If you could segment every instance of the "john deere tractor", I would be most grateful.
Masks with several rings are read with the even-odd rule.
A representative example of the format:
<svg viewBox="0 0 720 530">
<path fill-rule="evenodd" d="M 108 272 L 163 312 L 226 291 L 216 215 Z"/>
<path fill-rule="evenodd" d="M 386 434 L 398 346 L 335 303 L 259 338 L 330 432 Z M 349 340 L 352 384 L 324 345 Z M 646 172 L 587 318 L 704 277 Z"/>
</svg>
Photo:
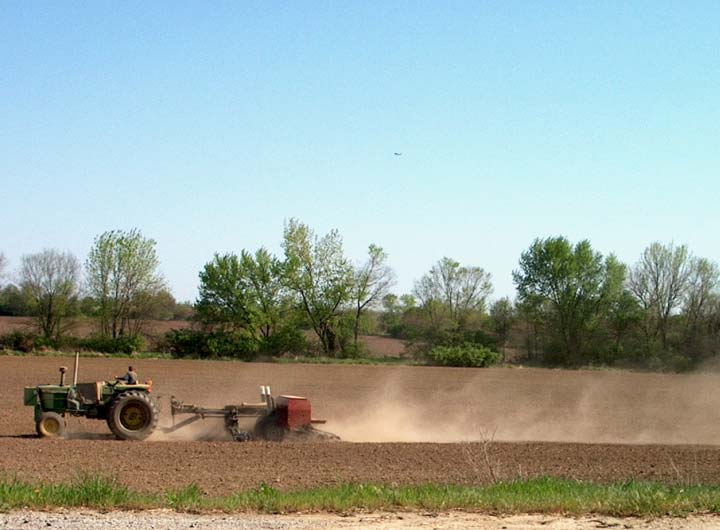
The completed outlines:
<svg viewBox="0 0 720 530">
<path fill-rule="evenodd" d="M 159 411 L 155 398 L 151 395 L 152 381 L 142 384 L 130 384 L 120 381 L 106 381 L 77 384 L 78 356 L 76 356 L 73 382 L 70 386 L 65 384 L 66 367 L 60 367 L 60 385 L 39 385 L 35 387 L 24 387 L 24 405 L 33 406 L 37 433 L 41 436 L 52 437 L 59 437 L 64 434 L 66 427 L 66 415 L 107 421 L 109 428 L 118 439 L 127 440 L 144 440 L 156 429 L 159 415 Z"/>
</svg>

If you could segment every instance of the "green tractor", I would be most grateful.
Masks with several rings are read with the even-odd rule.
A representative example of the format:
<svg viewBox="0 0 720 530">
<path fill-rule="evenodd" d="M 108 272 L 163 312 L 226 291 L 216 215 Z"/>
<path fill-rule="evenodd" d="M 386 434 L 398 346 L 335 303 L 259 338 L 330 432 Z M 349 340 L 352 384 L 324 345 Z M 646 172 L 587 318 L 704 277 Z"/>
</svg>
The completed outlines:
<svg viewBox="0 0 720 530">
<path fill-rule="evenodd" d="M 120 381 L 106 381 L 77 384 L 78 356 L 76 356 L 72 386 L 65 384 L 66 367 L 60 367 L 60 385 L 39 385 L 35 387 L 24 387 L 24 405 L 33 406 L 37 434 L 44 437 L 61 437 L 66 429 L 66 415 L 107 421 L 109 428 L 119 440 L 142 440 L 148 437 L 156 428 L 159 416 L 159 410 L 155 398 L 151 395 L 152 381 L 141 384 L 130 384 Z"/>
</svg>

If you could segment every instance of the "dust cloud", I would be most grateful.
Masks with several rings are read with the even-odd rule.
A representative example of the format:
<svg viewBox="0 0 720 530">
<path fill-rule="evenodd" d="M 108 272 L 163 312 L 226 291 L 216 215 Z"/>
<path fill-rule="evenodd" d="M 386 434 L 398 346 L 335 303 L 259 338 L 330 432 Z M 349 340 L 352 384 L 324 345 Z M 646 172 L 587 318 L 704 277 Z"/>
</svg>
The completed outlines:
<svg viewBox="0 0 720 530">
<path fill-rule="evenodd" d="M 607 371 L 567 371 L 508 369 L 491 369 L 476 372 L 478 376 L 453 384 L 451 376 L 443 383 L 420 385 L 414 377 L 396 376 L 343 411 L 330 416 L 326 428 L 346 441 L 359 442 L 475 442 L 480 441 L 610 443 L 717 444 L 720 440 L 720 423 L 716 420 L 720 414 L 720 377 L 703 374 L 685 375 L 651 374 Z"/>
<path fill-rule="evenodd" d="M 343 441 L 358 442 L 455 442 L 475 438 L 484 433 L 482 425 L 469 425 L 473 420 L 471 412 L 455 407 L 452 399 L 443 401 L 447 406 L 441 408 L 439 402 L 432 399 L 424 400 L 412 400 L 402 394 L 402 381 L 398 380 L 390 383 L 379 392 L 375 391 L 365 399 L 357 401 L 363 405 L 355 404 L 344 417 L 329 420 L 324 428 L 340 437 Z"/>
</svg>

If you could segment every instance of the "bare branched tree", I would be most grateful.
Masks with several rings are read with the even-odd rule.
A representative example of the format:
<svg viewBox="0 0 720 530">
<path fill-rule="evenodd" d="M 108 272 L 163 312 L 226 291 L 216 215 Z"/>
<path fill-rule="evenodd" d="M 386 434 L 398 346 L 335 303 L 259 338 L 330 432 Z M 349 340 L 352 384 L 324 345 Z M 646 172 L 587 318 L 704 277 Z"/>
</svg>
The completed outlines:
<svg viewBox="0 0 720 530">
<path fill-rule="evenodd" d="M 669 320 L 674 311 L 680 307 L 685 297 L 692 272 L 692 260 L 685 245 L 677 247 L 672 244 L 666 245 L 656 242 L 645 249 L 640 259 L 630 272 L 629 281 L 629 287 L 645 311 L 646 319 L 645 325 L 646 335 L 649 339 L 660 335 L 663 349 L 667 347 L 668 339 L 668 326 Z"/>
<path fill-rule="evenodd" d="M 381 302 L 384 296 L 388 294 L 388 290 L 395 282 L 395 273 L 387 264 L 387 254 L 381 247 L 371 244 L 368 250 L 368 260 L 356 270 L 354 289 L 355 314 L 354 325 L 354 343 L 357 347 L 361 317 L 364 312 Z"/>
<path fill-rule="evenodd" d="M 511 300 L 507 297 L 503 297 L 493 303 L 490 309 L 490 318 L 493 329 L 496 334 L 504 357 L 506 352 L 506 345 L 512 328 L 517 318 L 516 311 Z"/>
<path fill-rule="evenodd" d="M 493 291 L 490 273 L 485 272 L 481 267 L 471 266 L 462 266 L 457 261 L 444 257 L 425 275 L 416 283 L 413 293 L 421 302 L 423 309 L 427 312 L 433 327 L 437 330 L 448 321 L 451 325 L 462 327 L 466 316 L 473 311 L 483 312 L 486 307 L 487 298 Z"/>
<path fill-rule="evenodd" d="M 5 253 L 0 252 L 0 289 L 3 285 L 3 283 L 5 276 L 5 270 L 7 266 L 7 260 L 4 254 Z"/>
<path fill-rule="evenodd" d="M 56 338 L 64 331 L 63 321 L 71 312 L 78 295 L 80 280 L 80 265 L 77 259 L 72 254 L 52 249 L 46 249 L 39 253 L 23 256 L 20 274 L 22 289 L 30 299 L 37 321 L 40 332 L 47 338 Z"/>
<path fill-rule="evenodd" d="M 156 241 L 143 237 L 138 230 L 125 231 L 108 231 L 97 237 L 86 261 L 86 272 L 89 291 L 99 306 L 100 324 L 102 335 L 114 337 L 128 335 L 134 336 L 139 333 L 138 324 L 146 317 L 148 307 L 145 303 L 149 297 L 154 296 L 165 287 L 164 282 L 158 271 L 159 261 L 155 249 Z"/>
<path fill-rule="evenodd" d="M 479 435 L 479 439 L 472 441 L 467 441 L 462 444 L 462 449 L 468 464 L 480 481 L 488 481 L 493 484 L 499 482 L 500 472 L 500 462 L 496 456 L 495 445 L 496 427 L 491 431 L 483 427 L 479 427 L 478 431 Z"/>
<path fill-rule="evenodd" d="M 712 306 L 712 297 L 720 283 L 720 271 L 716 263 L 704 258 L 692 259 L 683 310 L 686 322 L 686 332 L 691 334 L 697 332 L 703 321 L 709 316 L 709 312 Z"/>
</svg>

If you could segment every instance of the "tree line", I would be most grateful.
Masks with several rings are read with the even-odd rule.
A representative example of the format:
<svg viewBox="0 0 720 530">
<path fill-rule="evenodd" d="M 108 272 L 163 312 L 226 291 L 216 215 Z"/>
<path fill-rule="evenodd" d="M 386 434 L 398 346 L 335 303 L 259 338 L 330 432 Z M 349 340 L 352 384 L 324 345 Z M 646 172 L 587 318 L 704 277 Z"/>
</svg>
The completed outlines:
<svg viewBox="0 0 720 530">
<path fill-rule="evenodd" d="M 167 319 L 186 318 L 192 314 L 191 303 L 177 303 L 159 273 L 159 261 L 155 249 L 156 241 L 144 237 L 137 229 L 128 231 L 108 231 L 96 237 L 84 265 L 72 253 L 55 249 L 45 249 L 39 252 L 22 256 L 14 282 L 8 282 L 7 259 L 0 252 L 0 315 L 34 317 L 39 335 L 47 341 L 59 340 L 74 323 L 75 316 L 94 317 L 98 323 L 98 335 L 105 338 L 138 337 L 143 322 L 152 319 Z"/>
<path fill-rule="evenodd" d="M 482 268 L 443 257 L 415 282 L 411 293 L 394 294 L 395 276 L 385 249 L 370 243 L 366 260 L 356 265 L 345 256 L 341 234 L 336 230 L 320 235 L 295 218 L 285 223 L 282 239 L 282 255 L 277 257 L 264 248 L 214 255 L 199 273 L 199 296 L 192 306 L 175 303 L 159 273 L 155 242 L 135 230 L 106 232 L 96 238 L 83 266 L 72 255 L 52 249 L 22 257 L 17 283 L 0 288 L 0 313 L 22 300 L 26 312 L 34 315 L 43 337 L 60 337 L 69 318 L 78 313 L 96 316 L 101 337 L 134 336 L 160 306 L 171 316 L 192 315 L 196 328 L 172 331 L 167 338 L 168 348 L 182 355 L 253 357 L 258 353 L 306 353 L 314 347 L 306 340 L 312 332 L 318 353 L 331 356 L 362 356 L 361 334 L 385 334 L 404 340 L 411 351 L 422 357 L 442 353 L 446 363 L 451 351 L 487 364 L 491 351 L 545 365 L 614 364 L 687 369 L 716 354 L 720 346 L 720 273 L 716 262 L 693 255 L 685 245 L 651 243 L 633 264 L 623 264 L 612 254 L 604 256 L 586 240 L 574 243 L 563 237 L 537 238 L 521 255 L 512 276 L 518 295 L 492 301 L 492 276 Z M 0 253 L 0 275 L 6 268 L 6 261 Z"/>
</svg>

